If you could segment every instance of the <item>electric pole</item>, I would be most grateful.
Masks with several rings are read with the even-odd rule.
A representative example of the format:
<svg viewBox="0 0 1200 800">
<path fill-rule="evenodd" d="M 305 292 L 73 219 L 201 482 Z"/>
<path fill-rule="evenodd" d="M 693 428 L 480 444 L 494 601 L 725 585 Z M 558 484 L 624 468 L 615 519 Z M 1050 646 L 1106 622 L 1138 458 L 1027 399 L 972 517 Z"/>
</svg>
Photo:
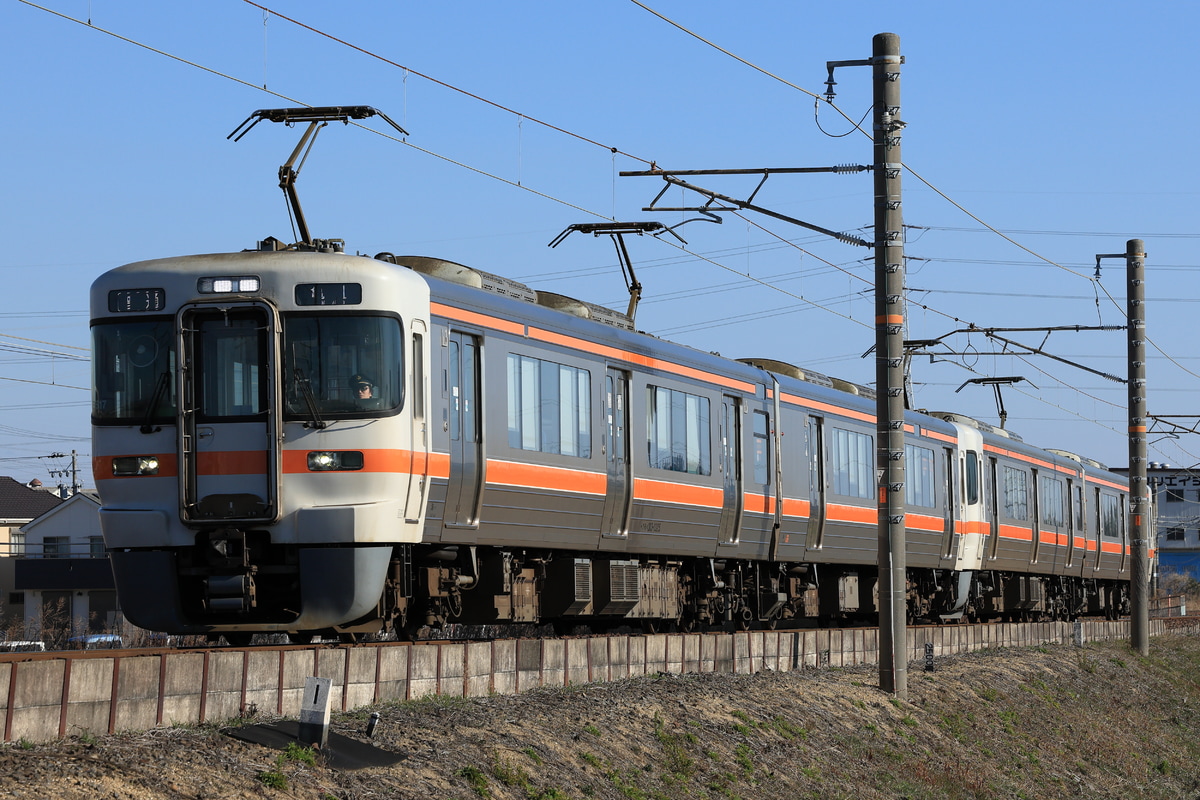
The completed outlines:
<svg viewBox="0 0 1200 800">
<path fill-rule="evenodd" d="M 1130 485 L 1131 597 L 1131 647 L 1142 656 L 1149 655 L 1149 568 L 1148 549 L 1152 504 L 1147 474 L 1148 458 L 1146 397 L 1147 393 L 1145 313 L 1145 255 L 1143 239 L 1127 240 L 1126 252 L 1121 254 L 1096 254 L 1097 278 L 1102 258 L 1122 258 L 1126 261 L 1127 295 L 1128 430 L 1129 476 Z"/>
<path fill-rule="evenodd" d="M 1131 647 L 1144 657 L 1149 655 L 1148 541 L 1150 535 L 1151 505 L 1147 475 L 1148 457 L 1146 407 L 1145 298 L 1145 261 L 1144 242 L 1139 239 L 1127 240 L 1126 260 L 1127 266 L 1127 298 L 1129 379 L 1128 389 L 1130 485 L 1132 526 Z"/>
<path fill-rule="evenodd" d="M 901 171 L 900 68 L 899 35 L 884 32 L 873 37 L 873 98 L 874 102 L 875 272 L 878 511 L 878 556 L 880 652 L 880 689 L 907 701 L 907 602 L 905 507 L 904 392 L 904 330 L 906 325 L 904 295 L 904 234 L 901 201 Z"/>
<path fill-rule="evenodd" d="M 51 469 L 47 471 L 53 477 L 58 478 L 71 477 L 70 496 L 72 496 L 80 491 L 81 486 L 79 482 L 78 474 L 77 451 L 71 450 L 71 464 L 70 468 Z M 56 452 L 40 458 L 66 458 L 65 454 L 60 452 Z M 63 488 L 61 483 L 59 488 Z"/>
</svg>

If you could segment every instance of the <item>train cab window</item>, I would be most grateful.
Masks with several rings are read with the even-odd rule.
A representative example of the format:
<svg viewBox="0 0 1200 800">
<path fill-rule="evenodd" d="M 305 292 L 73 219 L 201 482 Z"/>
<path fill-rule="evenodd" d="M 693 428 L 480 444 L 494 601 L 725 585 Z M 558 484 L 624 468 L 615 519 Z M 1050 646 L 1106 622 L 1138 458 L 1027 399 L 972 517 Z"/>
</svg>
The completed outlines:
<svg viewBox="0 0 1200 800">
<path fill-rule="evenodd" d="M 1004 500 L 1003 513 L 1005 517 L 1015 520 L 1027 520 L 1029 516 L 1029 504 L 1028 475 L 1025 471 L 1004 465 L 1003 470 L 1004 492 Z"/>
<path fill-rule="evenodd" d="M 700 475 L 711 475 L 711 441 L 709 399 L 688 393 L 661 387 L 647 386 L 647 420 L 649 465 L 654 468 Z"/>
<path fill-rule="evenodd" d="M 754 483 L 766 485 L 770 483 L 769 465 L 770 461 L 769 418 L 765 412 L 754 411 L 752 415 L 753 461 Z"/>
<path fill-rule="evenodd" d="M 285 419 L 306 419 L 315 413 L 322 417 L 372 416 L 397 409 L 403 401 L 404 351 L 400 319 L 393 316 L 329 314 L 289 314 L 284 319 L 283 381 L 285 396 Z"/>
<path fill-rule="evenodd" d="M 99 323 L 92 328 L 93 350 L 92 366 L 93 404 L 92 417 L 96 424 L 164 423 L 174 418 L 176 409 L 176 387 L 174 379 L 176 359 L 173 320 L 169 318 L 153 320 L 143 319 Z"/>
<path fill-rule="evenodd" d="M 591 458 L 591 400 L 590 373 L 583 369 L 510 353 L 507 358 L 508 372 L 508 435 L 510 448 L 586 458 Z"/>
<path fill-rule="evenodd" d="M 871 435 L 838 428 L 831 428 L 830 459 L 832 472 L 833 492 L 844 496 L 868 499 L 874 496 L 873 455 L 873 444 Z"/>
<path fill-rule="evenodd" d="M 935 507 L 936 488 L 934 469 L 934 450 L 916 445 L 905 444 L 906 469 L 905 488 L 905 505 L 929 508 Z"/>
</svg>

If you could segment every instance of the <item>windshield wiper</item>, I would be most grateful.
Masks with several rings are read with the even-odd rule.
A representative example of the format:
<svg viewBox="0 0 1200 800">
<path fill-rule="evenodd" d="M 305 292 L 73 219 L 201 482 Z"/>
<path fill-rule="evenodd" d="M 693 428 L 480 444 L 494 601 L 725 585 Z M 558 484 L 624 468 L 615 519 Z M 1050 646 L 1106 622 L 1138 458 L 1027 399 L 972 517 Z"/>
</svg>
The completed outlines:
<svg viewBox="0 0 1200 800">
<path fill-rule="evenodd" d="M 162 372 L 159 377 L 149 404 L 146 413 L 143 423 L 140 428 L 141 434 L 149 434 L 161 431 L 161 426 L 157 426 L 153 425 L 153 421 L 156 415 L 156 411 L 160 403 L 168 388 L 170 376 L 168 372 Z"/>
<path fill-rule="evenodd" d="M 320 416 L 315 396 L 312 390 L 310 381 L 303 371 L 297 367 L 294 371 L 295 382 L 304 400 L 310 415 L 310 420 L 303 423 L 306 428 L 324 429 L 328 424 L 322 420 Z"/>
</svg>

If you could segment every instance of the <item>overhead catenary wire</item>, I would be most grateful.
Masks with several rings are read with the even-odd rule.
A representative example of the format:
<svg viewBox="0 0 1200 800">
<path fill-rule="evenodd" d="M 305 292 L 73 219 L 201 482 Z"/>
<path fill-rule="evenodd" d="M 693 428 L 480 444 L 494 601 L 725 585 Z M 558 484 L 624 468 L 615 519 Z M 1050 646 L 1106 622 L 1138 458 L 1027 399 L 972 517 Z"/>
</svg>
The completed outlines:
<svg viewBox="0 0 1200 800">
<path fill-rule="evenodd" d="M 609 218 L 598 212 L 592 211 L 573 203 L 561 199 L 548 194 L 531 189 L 527 186 L 521 184 L 519 181 L 515 182 L 490 173 L 467 164 L 415 145 L 411 142 L 359 125 L 366 130 L 417 150 L 421 152 L 447 162 L 453 165 L 458 166 L 476 173 L 499 181 L 508 185 L 531 193 L 552 201 L 575 209 L 602 219 Z M 203 70 L 210 73 L 233 81 L 288 101 L 302 105 L 307 105 L 301 102 L 282 94 L 234 77 L 202 65 L 187 60 L 120 35 L 113 32 L 98 28 L 89 24 L 88 26 L 93 29 L 110 35 L 127 42 L 180 62 Z M 835 312 L 828 308 L 806 298 L 800 295 L 785 291 L 765 280 L 755 278 L 735 269 L 728 267 L 710 259 L 699 255 L 681 247 L 682 251 L 691 255 L 701 260 L 731 272 L 739 276 L 739 279 L 744 278 L 758 284 L 776 291 L 781 291 L 782 293 L 819 308 L 823 308 L 831 313 L 843 318 L 864 326 L 865 327 L 870 327 L 850 317 Z M 990 230 L 1000 235 L 1004 238 L 1033 255 L 1049 264 L 1063 269 L 1074 274 L 1078 275 L 1080 274 L 1065 268 L 1053 261 L 1042 256 L 1012 240 L 1005 237 L 996 230 L 968 212 L 960 205 L 954 202 L 944 194 L 931 185 L 928 181 L 905 165 L 905 168 L 909 170 L 917 179 L 929 186 L 936 191 L 954 205 Z M 818 96 L 803 88 L 784 80 L 773 74 L 755 66 L 746 60 L 731 54 L 721 48 L 717 48 L 740 61 L 756 69 L 764 74 L 776 79 L 799 91 L 814 97 Z M 574 134 L 569 131 L 547 123 L 541 123 L 540 120 L 533 120 L 541 124 L 545 124 L 547 127 L 575 137 L 601 147 L 607 147 L 594 140 Z M 81 24 L 88 24 L 59 12 L 48 9 L 26 0 L 21 0 L 21 2 L 63 18 Z M 468 92 L 462 92 L 471 96 L 480 101 L 515 114 L 519 113 L 491 101 L 472 95 Z M 959 321 L 957 317 L 938 310 L 926 305 L 917 303 L 918 306 L 928 311 L 940 314 L 954 320 Z M 256 3 L 248 3 L 265 10 L 291 22 L 295 21 Z M 352 47 L 374 57 L 378 57 L 368 51 L 337 39 L 330 36 L 329 38 L 336 40 L 347 46 Z M 614 153 L 620 153 L 628 157 L 648 163 L 652 163 L 614 148 L 608 148 Z M 829 105 L 836 110 L 836 111 L 853 124 L 854 120 L 832 104 Z M 643 4 L 634 0 L 638 5 L 666 20 L 666 18 L 653 11 Z M 439 81 L 434 81 L 456 91 L 464 91 L 457 88 Z M 295 23 L 324 36 L 329 36 L 315 29 L 310 28 L 299 23 Z M 1167 354 L 1159 348 L 1158 348 L 1169 360 L 1174 360 Z M 408 72 L 409 68 L 401 66 L 397 64 L 396 66 Z M 1091 280 L 1091 277 L 1081 275 L 1079 276 Z M 842 269 L 828 262 L 833 268 Z M 677 25 L 679 27 L 692 35 L 691 32 Z M 525 115 L 521 115 L 526 118 L 533 119 Z M 60 384 L 47 384 L 50 385 L 62 385 Z M 712 43 L 702 40 L 711 45 Z M 70 387 L 73 388 L 83 388 L 81 387 Z"/>
<path fill-rule="evenodd" d="M 1027 247 L 988 223 L 957 202 L 914 169 L 907 163 L 903 163 L 903 168 L 919 181 L 965 215 L 1008 243 L 1065 272 L 1090 282 L 1109 299 L 1124 318 L 1126 312 L 1100 281 L 1063 265 Z M 723 48 L 648 6 L 640 0 L 630 0 L 636 5 L 671 25 L 745 65 L 810 97 L 819 98 L 817 94 L 793 83 Z M 1147 335 L 1146 341 L 1178 368 L 1193 377 L 1200 378 L 1199 374 L 1185 367 Z M 850 116 L 831 102 L 827 101 L 830 106 L 850 122 L 854 122 Z M 873 135 L 856 125 L 868 139 Z M 944 313 L 928 307 L 924 307 L 931 312 Z"/>
<path fill-rule="evenodd" d="M 299 106 L 313 107 L 303 101 L 173 54 L 55 10 L 40 5 L 29 0 L 17 0 L 21 3 L 104 34 L 186 65 L 190 66 Z M 609 219 L 605 215 L 501 177 L 414 144 L 351 120 L 349 124 L 416 150 L 425 154 L 511 186 L 601 219 Z"/>
<path fill-rule="evenodd" d="M 327 32 L 311 26 L 251 0 L 242 0 L 247 4 L 252 6 L 320 36 L 324 37 L 363 54 L 443 87 L 462 94 L 473 99 L 517 116 L 521 121 L 526 120 L 609 151 L 649 165 L 652 161 L 623 151 L 616 147 L 603 144 L 586 136 L 576 133 L 523 112 L 520 112 L 451 84 L 398 63 L 367 49 L 346 41 Z"/>
</svg>

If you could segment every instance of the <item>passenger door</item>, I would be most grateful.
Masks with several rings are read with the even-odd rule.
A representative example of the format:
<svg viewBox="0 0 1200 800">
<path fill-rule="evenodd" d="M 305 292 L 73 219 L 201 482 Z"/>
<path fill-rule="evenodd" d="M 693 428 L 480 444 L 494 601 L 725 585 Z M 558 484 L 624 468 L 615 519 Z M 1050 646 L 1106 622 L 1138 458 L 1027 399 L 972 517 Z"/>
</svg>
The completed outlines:
<svg viewBox="0 0 1200 800">
<path fill-rule="evenodd" d="M 449 335 L 447 358 L 447 407 L 450 455 L 449 475 L 443 524 L 450 528 L 477 528 L 485 468 L 483 456 L 483 432 L 481 408 L 481 390 L 480 349 L 478 337 L 453 330 Z M 454 535 L 461 540 L 461 531 Z"/>
<path fill-rule="evenodd" d="M 723 502 L 718 534 L 718 544 L 732 545 L 738 543 L 740 534 L 744 501 L 743 484 L 743 469 L 741 425 L 741 398 L 725 396 L 722 401 L 722 407 L 719 433 L 721 444 L 723 483 Z"/>
<path fill-rule="evenodd" d="M 428 393 L 425 368 L 426 356 L 425 350 L 426 326 L 422 320 L 414 319 L 412 323 L 410 377 L 408 406 L 411 412 L 411 432 L 409 464 L 409 483 L 407 492 L 405 518 L 410 523 L 420 522 L 424 519 L 425 503 L 429 472 L 429 435 L 426 408 Z"/>
<path fill-rule="evenodd" d="M 601 523 L 601 537 L 627 539 L 632 496 L 628 434 L 629 416 L 629 376 L 625 371 L 609 367 L 606 373 L 604 395 L 605 439 L 604 446 L 607 472 L 606 493 Z M 605 543 L 602 547 L 611 548 L 613 543 Z"/>
<path fill-rule="evenodd" d="M 826 474 L 825 469 L 825 456 L 823 440 L 823 418 L 809 416 L 807 420 L 806 428 L 807 451 L 809 466 L 809 502 L 808 521 L 806 533 L 806 549 L 810 551 L 820 549 L 823 545 L 826 502 L 825 489 Z"/>
</svg>

